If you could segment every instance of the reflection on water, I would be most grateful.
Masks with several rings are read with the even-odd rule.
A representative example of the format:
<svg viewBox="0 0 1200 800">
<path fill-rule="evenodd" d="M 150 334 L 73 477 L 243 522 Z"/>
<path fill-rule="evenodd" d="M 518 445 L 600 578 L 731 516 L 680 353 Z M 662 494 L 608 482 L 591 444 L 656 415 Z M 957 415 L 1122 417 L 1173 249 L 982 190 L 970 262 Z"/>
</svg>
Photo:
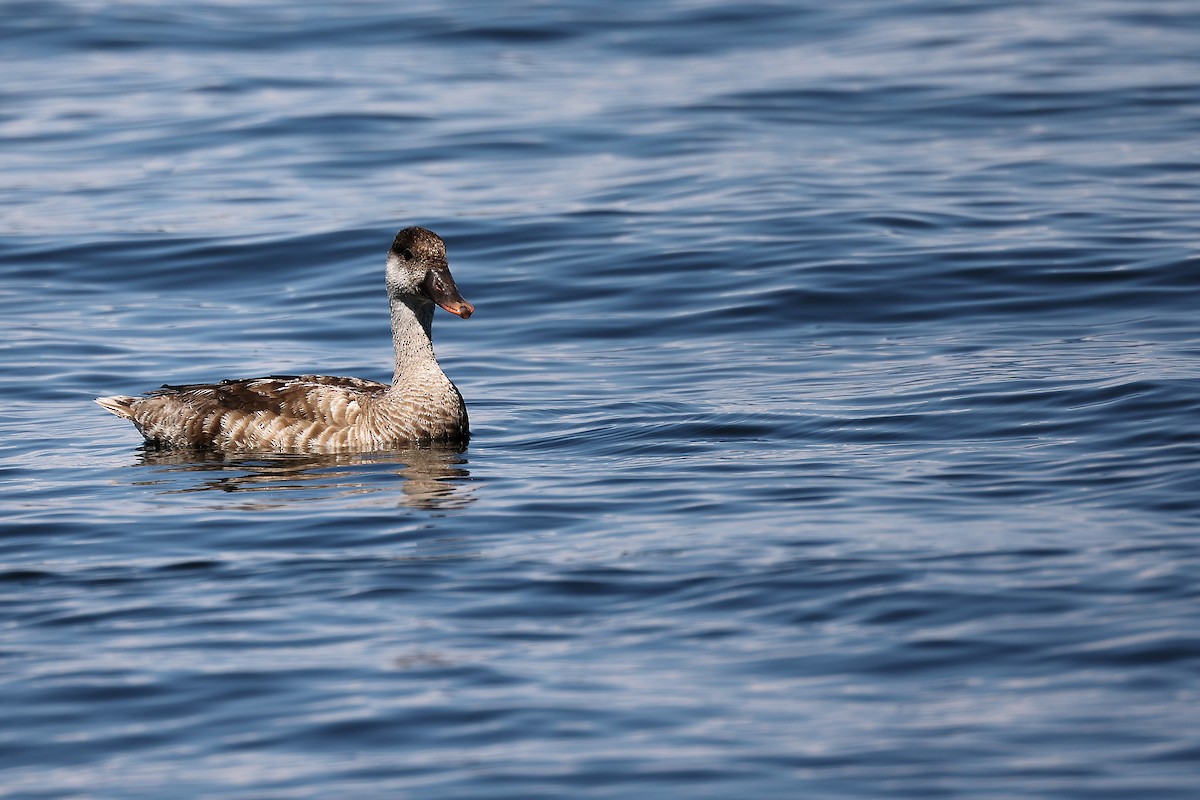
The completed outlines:
<svg viewBox="0 0 1200 800">
<path fill-rule="evenodd" d="M 318 491 L 321 496 L 383 493 L 399 491 L 399 504 L 424 510 L 464 508 L 473 500 L 469 485 L 470 472 L 463 466 L 468 462 L 460 446 L 413 448 L 384 453 L 302 454 L 246 453 L 164 450 L 143 446 L 138 449 L 138 464 L 164 474 L 209 473 L 189 486 L 166 489 L 167 494 L 189 493 L 216 490 L 230 493 L 251 492 L 288 493 Z M 163 480 L 139 481 L 142 485 L 159 485 Z M 259 507 L 274 506 L 270 499 L 264 498 Z"/>
</svg>

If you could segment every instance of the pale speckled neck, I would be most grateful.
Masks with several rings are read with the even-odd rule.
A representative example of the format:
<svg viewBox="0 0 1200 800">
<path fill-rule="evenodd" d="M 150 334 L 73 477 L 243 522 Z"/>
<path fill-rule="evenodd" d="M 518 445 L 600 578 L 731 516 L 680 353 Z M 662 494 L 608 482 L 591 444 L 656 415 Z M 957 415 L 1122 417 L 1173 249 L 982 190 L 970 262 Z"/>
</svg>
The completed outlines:
<svg viewBox="0 0 1200 800">
<path fill-rule="evenodd" d="M 426 376 L 433 372 L 444 375 L 436 360 L 431 339 L 431 330 L 434 307 L 432 302 L 409 295 L 393 295 L 390 299 L 392 331 L 395 357 L 395 367 L 392 384 L 394 388 L 401 388 L 418 378 Z"/>
</svg>

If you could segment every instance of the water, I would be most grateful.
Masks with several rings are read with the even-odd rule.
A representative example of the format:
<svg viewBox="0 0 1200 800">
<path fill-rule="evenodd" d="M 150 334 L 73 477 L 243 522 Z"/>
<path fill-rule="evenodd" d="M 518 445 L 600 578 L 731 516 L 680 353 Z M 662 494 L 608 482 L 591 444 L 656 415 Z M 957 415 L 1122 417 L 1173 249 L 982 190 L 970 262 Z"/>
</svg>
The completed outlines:
<svg viewBox="0 0 1200 800">
<path fill-rule="evenodd" d="M 628 3 L 492 4 L 89 3 L 3 3 L 0 184 L 0 796 L 25 798 L 728 797 L 1193 798 L 1200 778 L 1200 541 L 1200 149 L 1199 20 L 1187 2 Z M 440 232 L 473 318 L 435 320 L 438 356 L 467 399 L 474 436 L 470 448 L 319 458 L 156 454 L 90 399 L 180 383 L 305 370 L 387 380 L 391 371 L 382 257 L 396 229 L 416 223 Z"/>
</svg>

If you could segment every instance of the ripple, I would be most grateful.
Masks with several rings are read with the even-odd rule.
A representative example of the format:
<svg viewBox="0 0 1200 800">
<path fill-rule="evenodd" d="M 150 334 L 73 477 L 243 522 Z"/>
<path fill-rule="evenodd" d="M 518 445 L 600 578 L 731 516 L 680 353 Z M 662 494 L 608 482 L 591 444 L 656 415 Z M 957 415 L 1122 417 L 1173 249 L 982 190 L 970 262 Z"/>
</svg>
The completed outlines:
<svg viewBox="0 0 1200 800">
<path fill-rule="evenodd" d="M 1195 694 L 1198 476 L 1196 110 L 1194 19 L 1184 4 L 878 4 L 493 7 L 476 3 L 293 5 L 264 1 L 179 7 L 18 2 L 0 20 L 7 58 L 0 131 L 10 145 L 0 235 L 0 480 L 0 656 L 6 704 L 0 747 L 7 792 L 32 796 L 537 796 L 1182 797 L 1193 795 L 1200 734 L 1187 698 Z M 443 234 L 459 285 L 478 310 L 469 323 L 435 317 L 438 356 L 471 408 L 473 439 L 464 451 L 425 450 L 328 458 L 155 452 L 90 401 L 97 395 L 252 374 L 321 372 L 387 380 L 392 359 L 381 273 L 386 244 L 402 224 L 423 224 Z"/>
</svg>

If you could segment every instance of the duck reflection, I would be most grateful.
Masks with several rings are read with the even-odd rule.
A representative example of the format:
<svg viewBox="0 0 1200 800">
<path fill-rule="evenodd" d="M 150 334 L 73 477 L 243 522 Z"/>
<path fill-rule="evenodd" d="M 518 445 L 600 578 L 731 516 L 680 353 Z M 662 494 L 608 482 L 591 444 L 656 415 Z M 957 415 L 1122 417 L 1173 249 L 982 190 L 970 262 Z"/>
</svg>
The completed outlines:
<svg viewBox="0 0 1200 800">
<path fill-rule="evenodd" d="M 212 473 L 193 486 L 169 489 L 169 493 L 186 493 L 216 490 L 229 493 L 259 492 L 275 494 L 274 500 L 284 501 L 283 493 L 314 492 L 325 498 L 331 495 L 382 495 L 399 490 L 399 504 L 418 509 L 452 509 L 466 507 L 473 499 L 469 483 L 470 474 L 461 447 L 427 447 L 406 449 L 385 453 L 309 454 L 241 453 L 165 450 L 144 446 L 138 449 L 138 464 L 178 475 L 185 473 Z M 263 506 L 276 504 L 262 496 Z M 164 481 L 156 480 L 148 483 L 160 484 Z"/>
</svg>

